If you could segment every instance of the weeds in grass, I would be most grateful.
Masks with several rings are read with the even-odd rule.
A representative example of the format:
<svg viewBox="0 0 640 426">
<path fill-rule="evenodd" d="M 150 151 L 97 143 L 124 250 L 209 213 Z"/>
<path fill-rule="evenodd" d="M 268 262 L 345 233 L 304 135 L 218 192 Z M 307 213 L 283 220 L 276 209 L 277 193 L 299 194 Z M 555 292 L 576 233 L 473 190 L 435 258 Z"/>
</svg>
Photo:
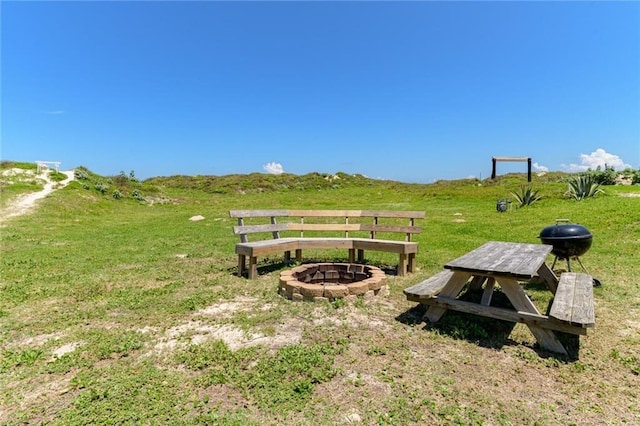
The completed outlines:
<svg viewBox="0 0 640 426">
<path fill-rule="evenodd" d="M 618 349 L 614 349 L 611 353 L 611 358 L 620 362 L 621 364 L 630 369 L 630 370 L 635 376 L 640 375 L 640 360 L 635 356 L 626 356 L 622 355 Z"/>
<path fill-rule="evenodd" d="M 24 366 L 31 366 L 43 356 L 43 350 L 28 348 L 23 350 L 8 350 L 2 351 L 2 359 L 0 363 L 0 372 L 6 372 L 13 368 Z"/>
<path fill-rule="evenodd" d="M 231 351 L 223 341 L 216 341 L 205 345 L 192 345 L 178 355 L 178 360 L 188 368 L 203 371 L 203 379 L 199 380 L 200 385 L 207 387 L 216 384 L 231 384 L 253 403 L 262 409 L 270 411 L 281 411 L 300 410 L 305 402 L 310 398 L 317 384 L 329 381 L 338 373 L 333 365 L 335 356 L 341 349 L 327 345 L 292 345 L 281 348 L 273 355 L 259 356 L 258 349 L 250 348 Z M 257 358 L 257 363 L 252 361 Z"/>
</svg>

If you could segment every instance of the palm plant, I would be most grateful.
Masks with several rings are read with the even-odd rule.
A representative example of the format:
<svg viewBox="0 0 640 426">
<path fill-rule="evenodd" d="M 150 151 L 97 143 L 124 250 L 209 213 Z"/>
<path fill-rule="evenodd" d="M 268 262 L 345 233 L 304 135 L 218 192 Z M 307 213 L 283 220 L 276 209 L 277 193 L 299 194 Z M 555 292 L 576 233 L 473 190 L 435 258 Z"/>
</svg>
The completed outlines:
<svg viewBox="0 0 640 426">
<path fill-rule="evenodd" d="M 515 192 L 511 192 L 513 196 L 519 204 L 518 207 L 523 207 L 534 203 L 542 199 L 542 196 L 538 195 L 539 190 L 533 190 L 531 186 L 527 187 L 521 185 L 519 193 Z"/>
<path fill-rule="evenodd" d="M 592 175 L 582 175 L 580 176 L 575 176 L 570 178 L 568 182 L 568 189 L 564 196 L 580 201 L 585 198 L 592 198 L 604 191 L 600 188 L 600 184 L 596 181 Z"/>
</svg>

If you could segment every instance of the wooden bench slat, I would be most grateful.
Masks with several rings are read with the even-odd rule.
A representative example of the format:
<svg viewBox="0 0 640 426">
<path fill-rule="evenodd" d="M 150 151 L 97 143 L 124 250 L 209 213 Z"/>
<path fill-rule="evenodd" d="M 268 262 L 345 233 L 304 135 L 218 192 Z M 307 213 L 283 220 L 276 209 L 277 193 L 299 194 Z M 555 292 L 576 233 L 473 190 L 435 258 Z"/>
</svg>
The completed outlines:
<svg viewBox="0 0 640 426">
<path fill-rule="evenodd" d="M 235 248 L 236 254 L 252 257 L 255 257 L 279 252 L 292 251 L 298 249 L 298 241 L 294 238 L 282 238 L 278 239 L 262 240 L 253 242 L 241 243 L 236 244 Z"/>
<path fill-rule="evenodd" d="M 404 294 L 415 299 L 426 299 L 434 297 L 439 293 L 449 280 L 453 273 L 453 271 L 448 269 L 442 271 L 435 275 L 413 286 L 404 289 Z"/>
<path fill-rule="evenodd" d="M 234 226 L 234 234 L 239 235 L 257 233 L 264 233 L 273 232 L 284 231 L 288 230 L 288 224 L 284 223 L 280 224 L 268 224 L 252 225 Z"/>
<path fill-rule="evenodd" d="M 363 238 L 352 238 L 354 249 L 363 250 L 383 251 L 397 253 L 417 253 L 418 247 L 418 242 L 409 242 L 393 240 L 382 240 Z"/>
<path fill-rule="evenodd" d="M 262 224 L 234 226 L 234 234 L 239 235 L 257 233 L 264 233 L 282 231 L 333 231 L 338 232 L 355 231 L 378 232 L 382 233 L 386 232 L 391 233 L 407 233 L 416 234 L 421 232 L 422 227 L 402 226 L 392 226 L 361 224 L 324 224 L 292 223 Z"/>
<path fill-rule="evenodd" d="M 240 218 L 263 217 L 280 217 L 288 215 L 288 210 L 229 210 L 230 217 L 235 218 Z"/>
<path fill-rule="evenodd" d="M 345 217 L 356 218 L 371 217 L 394 218 L 409 218 L 421 219 L 425 217 L 425 211 L 408 211 L 370 210 L 288 210 L 288 214 L 285 216 L 296 217 Z"/>
<path fill-rule="evenodd" d="M 317 238 L 296 238 L 297 242 L 297 249 L 302 249 L 353 249 L 353 240 L 348 238 L 342 238 L 338 237 L 334 238 L 324 238 L 321 237 Z"/>
<path fill-rule="evenodd" d="M 360 224 L 360 230 L 367 231 L 380 232 L 409 233 L 414 234 L 421 233 L 422 228 L 417 226 L 400 226 L 386 225 L 364 224 Z"/>
<path fill-rule="evenodd" d="M 335 223 L 331 224 L 324 224 L 297 223 L 287 223 L 287 229 L 293 231 L 333 231 L 337 232 L 356 231 L 360 231 L 360 224 L 339 224 Z"/>
<path fill-rule="evenodd" d="M 382 210 L 285 210 L 281 209 L 271 210 L 268 209 L 264 210 L 230 210 L 229 214 L 231 218 L 272 217 L 357 217 L 373 217 L 390 218 L 425 219 L 425 211 L 406 211 L 400 210 L 396 211 Z"/>
<path fill-rule="evenodd" d="M 337 223 L 327 224 L 294 223 L 292 222 L 287 224 L 287 229 L 295 231 L 362 231 L 373 232 L 413 233 L 420 233 L 422 229 L 421 227 L 407 226 L 372 225 L 373 224 L 359 224 L 355 223 L 347 224 L 344 223 L 340 224 Z"/>
<path fill-rule="evenodd" d="M 595 325 L 594 299 L 593 296 L 593 280 L 591 276 L 583 273 L 566 272 L 561 275 L 550 311 L 549 316 L 563 322 L 584 327 L 591 327 Z"/>
</svg>

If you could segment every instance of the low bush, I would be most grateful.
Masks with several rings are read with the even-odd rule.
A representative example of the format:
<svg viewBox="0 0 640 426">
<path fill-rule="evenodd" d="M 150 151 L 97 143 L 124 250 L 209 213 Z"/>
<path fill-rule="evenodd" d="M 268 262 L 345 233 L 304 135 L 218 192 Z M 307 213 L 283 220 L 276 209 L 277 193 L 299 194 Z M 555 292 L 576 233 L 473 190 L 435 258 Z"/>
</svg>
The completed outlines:
<svg viewBox="0 0 640 426">
<path fill-rule="evenodd" d="M 540 190 L 533 190 L 531 186 L 528 187 L 522 186 L 520 188 L 520 193 L 512 192 L 513 197 L 515 198 L 518 203 L 518 207 L 522 207 L 530 205 L 542 199 L 542 197 L 538 194 Z"/>
<path fill-rule="evenodd" d="M 568 184 L 568 189 L 565 195 L 578 201 L 588 198 L 594 197 L 603 192 L 600 185 L 592 175 L 587 174 L 580 176 L 575 176 L 570 178 Z"/>
</svg>

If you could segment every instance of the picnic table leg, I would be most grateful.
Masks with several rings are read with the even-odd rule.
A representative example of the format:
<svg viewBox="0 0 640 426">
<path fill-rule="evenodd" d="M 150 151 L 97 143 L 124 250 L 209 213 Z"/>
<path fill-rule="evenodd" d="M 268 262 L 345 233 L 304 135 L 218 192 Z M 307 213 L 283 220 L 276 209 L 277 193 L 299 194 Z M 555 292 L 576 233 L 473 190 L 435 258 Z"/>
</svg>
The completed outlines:
<svg viewBox="0 0 640 426">
<path fill-rule="evenodd" d="M 472 290 L 480 290 L 485 281 L 486 281 L 487 277 L 480 275 L 476 276 L 474 276 L 469 285 L 469 289 Z"/>
<path fill-rule="evenodd" d="M 481 305 L 485 306 L 489 306 L 491 302 L 493 291 L 495 284 L 495 278 L 491 277 L 490 276 L 487 280 L 483 293 L 481 300 Z"/>
<path fill-rule="evenodd" d="M 559 280 L 553 271 L 544 263 L 543 263 L 539 269 L 538 272 L 539 277 L 544 281 L 548 289 L 555 295 L 557 287 Z"/>
<path fill-rule="evenodd" d="M 447 283 L 437 297 L 438 299 L 443 298 L 455 298 L 460 293 L 472 274 L 465 272 L 459 272 L 457 271 L 452 274 Z M 427 310 L 423 318 L 427 319 L 431 322 L 437 322 L 448 309 L 441 307 L 431 305 Z"/>
<path fill-rule="evenodd" d="M 499 277 L 498 281 L 503 291 L 507 296 L 516 310 L 541 315 L 537 308 L 529 298 L 516 280 L 504 277 Z M 531 323 L 526 324 L 542 348 L 558 353 L 567 355 L 567 351 L 562 345 L 552 330 L 546 329 Z"/>
</svg>

